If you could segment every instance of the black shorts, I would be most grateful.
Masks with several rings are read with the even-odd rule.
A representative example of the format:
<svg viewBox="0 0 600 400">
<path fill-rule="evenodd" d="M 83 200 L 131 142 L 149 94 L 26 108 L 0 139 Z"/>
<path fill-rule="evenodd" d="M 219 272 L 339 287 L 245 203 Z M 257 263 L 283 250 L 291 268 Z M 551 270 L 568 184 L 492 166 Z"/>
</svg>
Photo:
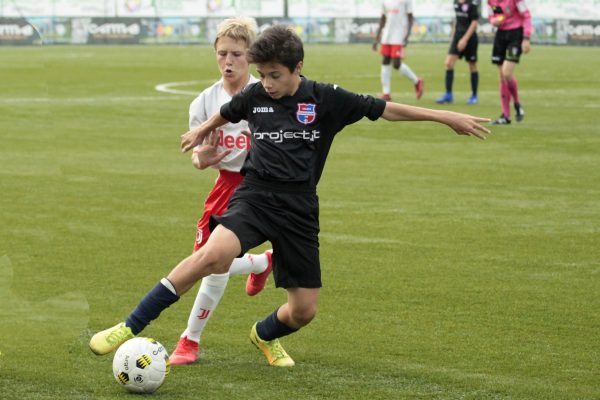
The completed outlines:
<svg viewBox="0 0 600 400">
<path fill-rule="evenodd" d="M 518 29 L 506 30 L 498 30 L 495 36 L 492 55 L 492 63 L 494 64 L 501 65 L 505 60 L 510 61 L 518 64 L 522 53 L 523 28 L 516 28 Z"/>
<path fill-rule="evenodd" d="M 459 41 L 464 34 L 464 32 L 456 32 L 453 37 L 451 41 L 449 50 L 447 54 L 453 55 L 457 55 L 459 59 L 464 57 L 466 62 L 477 62 L 478 40 L 477 34 L 473 34 L 470 38 L 465 49 L 461 52 L 458 50 L 457 45 Z"/>
<path fill-rule="evenodd" d="M 264 181 L 258 181 L 247 176 L 243 183 L 237 188 L 229 203 L 227 212 L 221 216 L 212 216 L 210 223 L 211 229 L 220 224 L 234 233 L 241 242 L 241 255 L 268 240 L 273 244 L 273 275 L 277 287 L 288 288 L 318 288 L 322 287 L 319 254 L 319 211 L 318 198 L 314 189 L 305 190 L 294 186 L 286 188 L 279 187 L 275 189 Z"/>
</svg>

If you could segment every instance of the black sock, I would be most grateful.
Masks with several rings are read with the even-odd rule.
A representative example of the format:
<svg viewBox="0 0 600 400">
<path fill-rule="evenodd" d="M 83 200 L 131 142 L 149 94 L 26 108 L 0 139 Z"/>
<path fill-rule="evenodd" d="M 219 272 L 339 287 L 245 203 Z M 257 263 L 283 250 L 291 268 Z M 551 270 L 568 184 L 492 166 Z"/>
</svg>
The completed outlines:
<svg viewBox="0 0 600 400">
<path fill-rule="evenodd" d="M 131 313 L 126 321 L 126 326 L 130 327 L 134 335 L 138 335 L 148 324 L 159 316 L 161 312 L 177 301 L 180 298 L 160 282 L 151 290 L 150 290 Z"/>
<path fill-rule="evenodd" d="M 273 313 L 263 320 L 258 323 L 256 328 L 259 338 L 265 341 L 271 341 L 271 340 L 285 336 L 297 331 L 299 329 L 293 329 L 286 325 L 277 318 L 277 309 Z"/>
<path fill-rule="evenodd" d="M 453 82 L 454 76 L 454 70 L 446 70 L 445 80 L 446 92 L 447 93 L 452 93 Z"/>
<path fill-rule="evenodd" d="M 479 77 L 479 76 L 477 71 L 473 72 L 471 72 L 471 80 L 472 94 L 475 96 L 477 96 Z"/>
</svg>

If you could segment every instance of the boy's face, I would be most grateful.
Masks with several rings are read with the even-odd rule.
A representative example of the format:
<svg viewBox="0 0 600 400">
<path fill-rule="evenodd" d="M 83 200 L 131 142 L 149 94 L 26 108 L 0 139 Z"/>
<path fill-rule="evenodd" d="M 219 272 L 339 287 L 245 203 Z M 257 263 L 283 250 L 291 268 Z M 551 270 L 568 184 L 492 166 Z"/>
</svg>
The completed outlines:
<svg viewBox="0 0 600 400">
<path fill-rule="evenodd" d="M 299 62 L 294 71 L 290 72 L 286 66 L 278 63 L 262 63 L 256 64 L 256 68 L 259 75 L 262 86 L 270 97 L 274 99 L 278 99 L 295 94 L 300 84 L 300 73 L 302 66 L 302 62 Z"/>
<path fill-rule="evenodd" d="M 246 59 L 247 44 L 243 41 L 239 41 L 225 36 L 218 39 L 215 47 L 216 53 L 216 57 L 219 68 L 223 78 L 231 83 L 235 83 L 248 77 L 249 73 L 249 65 Z"/>
</svg>

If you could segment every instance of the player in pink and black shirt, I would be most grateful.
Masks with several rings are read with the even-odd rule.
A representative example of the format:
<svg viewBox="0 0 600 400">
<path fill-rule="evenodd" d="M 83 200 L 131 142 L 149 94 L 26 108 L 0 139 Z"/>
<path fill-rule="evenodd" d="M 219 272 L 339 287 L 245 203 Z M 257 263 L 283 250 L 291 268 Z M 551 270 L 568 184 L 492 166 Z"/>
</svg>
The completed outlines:
<svg viewBox="0 0 600 400">
<path fill-rule="evenodd" d="M 492 57 L 492 63 L 498 65 L 500 74 L 500 92 L 502 108 L 502 115 L 492 123 L 501 125 L 510 124 L 510 101 L 513 100 L 517 122 L 523 121 L 524 111 L 518 96 L 518 85 L 514 73 L 516 66 L 519 62 L 521 53 L 528 53 L 530 49 L 530 39 L 532 31 L 531 15 L 526 4 L 525 0 L 488 0 L 489 12 L 489 21 L 498 28 L 495 38 Z"/>
</svg>

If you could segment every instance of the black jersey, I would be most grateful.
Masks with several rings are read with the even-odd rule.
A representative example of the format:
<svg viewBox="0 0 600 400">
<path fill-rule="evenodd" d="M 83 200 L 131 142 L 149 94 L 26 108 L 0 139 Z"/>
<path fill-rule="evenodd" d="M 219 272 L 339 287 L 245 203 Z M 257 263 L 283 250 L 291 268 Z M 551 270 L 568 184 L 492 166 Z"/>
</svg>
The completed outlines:
<svg viewBox="0 0 600 400">
<path fill-rule="evenodd" d="M 237 122 L 243 119 L 247 120 L 251 134 L 251 148 L 242 168 L 242 174 L 256 176 L 262 180 L 286 183 L 304 183 L 315 188 L 320 179 L 328 153 L 335 135 L 347 125 L 357 122 L 365 116 L 372 120 L 379 119 L 385 108 L 385 102 L 367 95 L 359 95 L 345 90 L 335 85 L 319 83 L 302 78 L 299 88 L 293 96 L 286 96 L 280 99 L 272 99 L 265 91 L 260 83 L 250 85 L 234 96 L 230 102 L 223 105 L 220 111 L 221 115 L 230 122 Z"/>
<path fill-rule="evenodd" d="M 458 0 L 454 0 L 454 6 L 456 17 L 456 33 L 463 33 L 467 31 L 473 20 L 477 21 L 479 17 L 478 5 L 476 0 L 468 0 L 461 2 Z"/>
</svg>

